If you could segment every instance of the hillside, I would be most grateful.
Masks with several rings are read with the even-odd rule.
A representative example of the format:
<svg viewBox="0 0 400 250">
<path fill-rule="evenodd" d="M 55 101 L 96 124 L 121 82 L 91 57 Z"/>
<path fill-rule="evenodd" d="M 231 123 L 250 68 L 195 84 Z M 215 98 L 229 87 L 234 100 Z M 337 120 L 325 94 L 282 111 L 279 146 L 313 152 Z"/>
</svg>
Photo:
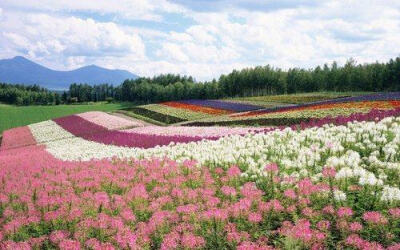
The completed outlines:
<svg viewBox="0 0 400 250">
<path fill-rule="evenodd" d="M 98 84 L 107 83 L 115 85 L 121 84 L 124 80 L 137 78 L 138 76 L 125 70 L 113 70 L 107 69 L 93 65 L 83 67 L 69 71 L 59 71 L 50 69 L 29 60 L 21 56 L 17 56 L 11 59 L 6 59 L 0 60 L 0 82 L 26 84 L 38 84 L 43 87 L 53 90 L 58 90 L 67 89 L 71 83 L 79 83 Z"/>
</svg>

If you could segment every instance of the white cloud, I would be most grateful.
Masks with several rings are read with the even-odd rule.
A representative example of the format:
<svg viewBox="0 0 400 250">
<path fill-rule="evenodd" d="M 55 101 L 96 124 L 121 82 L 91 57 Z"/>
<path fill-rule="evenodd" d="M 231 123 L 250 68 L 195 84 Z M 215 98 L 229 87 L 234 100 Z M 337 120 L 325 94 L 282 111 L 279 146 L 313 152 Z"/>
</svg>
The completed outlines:
<svg viewBox="0 0 400 250">
<path fill-rule="evenodd" d="M 60 65 L 69 66 L 73 65 L 77 62 L 83 63 L 82 58 L 87 57 L 93 58 L 106 56 L 117 57 L 129 55 L 136 60 L 146 60 L 145 45 L 140 36 L 135 33 L 118 26 L 114 23 L 105 23 L 97 22 L 92 19 L 82 19 L 74 17 L 58 17 L 42 14 L 31 14 L 26 16 L 14 15 L 7 15 L 5 22 L 0 23 L 0 30 L 3 30 L 0 36 L 4 42 L 0 45 L 12 50 L 16 53 L 23 51 L 33 59 L 49 61 L 54 60 L 61 61 L 66 60 Z M 71 59 L 67 62 L 66 58 L 80 58 L 79 60 L 75 59 Z"/>
<path fill-rule="evenodd" d="M 351 56 L 361 63 L 386 60 L 399 55 L 400 31 L 400 2 L 395 0 L 362 2 L 354 0 L 346 1 L 339 0 L 325 1 L 302 0 L 300 4 L 292 0 L 284 0 L 280 8 L 273 8 L 274 0 L 268 1 L 270 5 L 260 9 L 258 1 L 234 0 L 234 7 L 198 12 L 173 4 L 166 0 L 119 0 L 115 1 L 97 0 L 70 1 L 64 0 L 45 0 L 38 3 L 33 0 L 1 0 L 0 16 L 0 57 L 9 57 L 18 54 L 23 54 L 51 66 L 62 68 L 69 68 L 92 63 L 107 67 L 127 69 L 135 73 L 146 76 L 170 72 L 194 75 L 198 80 L 207 80 L 232 70 L 252 66 L 270 64 L 277 67 L 311 67 L 335 60 L 342 64 Z M 91 18 L 84 18 L 73 15 L 80 12 L 97 13 Z M 114 15 L 116 22 L 107 22 L 101 21 L 102 16 Z M 150 21 L 121 22 L 121 18 Z"/>
<path fill-rule="evenodd" d="M 189 60 L 188 56 L 185 54 L 177 44 L 169 43 L 164 43 L 159 51 L 157 51 L 157 55 L 160 57 L 162 57 L 170 59 L 171 61 L 186 62 Z"/>
<path fill-rule="evenodd" d="M 11 8 L 26 10 L 33 10 L 39 12 L 63 12 L 67 13 L 73 11 L 79 11 L 103 14 L 112 14 L 129 19 L 148 20 L 159 21 L 162 19 L 162 15 L 156 12 L 170 12 L 181 13 L 186 10 L 182 7 L 164 0 L 115 0 L 111 1 L 107 0 L 81 0 L 77 1 L 65 0 L 41 0 L 39 4 L 37 0 L 2 0 L 2 5 Z"/>
</svg>

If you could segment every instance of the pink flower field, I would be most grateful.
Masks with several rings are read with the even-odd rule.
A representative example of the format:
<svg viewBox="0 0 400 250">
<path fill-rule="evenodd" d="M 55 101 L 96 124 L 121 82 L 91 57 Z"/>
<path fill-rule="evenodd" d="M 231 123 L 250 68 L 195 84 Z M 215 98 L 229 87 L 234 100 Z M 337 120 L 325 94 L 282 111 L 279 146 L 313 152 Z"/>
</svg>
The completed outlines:
<svg viewBox="0 0 400 250">
<path fill-rule="evenodd" d="M 173 127 L 148 126 L 125 129 L 136 124 L 123 118 L 113 120 L 111 115 L 94 112 L 60 118 L 5 131 L 0 151 L 0 249 L 240 249 L 383 249 L 400 250 L 400 194 L 399 183 L 400 155 L 398 149 L 400 142 L 400 120 L 393 112 L 375 113 L 373 121 L 370 116 L 342 118 L 338 125 L 314 122 L 291 128 Z"/>
</svg>

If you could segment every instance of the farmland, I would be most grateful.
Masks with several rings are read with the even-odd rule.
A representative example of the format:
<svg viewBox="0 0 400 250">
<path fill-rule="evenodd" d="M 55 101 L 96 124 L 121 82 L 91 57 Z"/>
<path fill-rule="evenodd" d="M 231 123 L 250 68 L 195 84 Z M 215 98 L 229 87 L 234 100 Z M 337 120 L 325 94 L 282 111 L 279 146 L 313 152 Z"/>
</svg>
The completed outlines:
<svg viewBox="0 0 400 250">
<path fill-rule="evenodd" d="M 111 111 L 119 109 L 125 106 L 124 105 L 118 104 L 114 104 L 96 103 L 98 104 L 78 105 L 69 105 L 47 106 L 16 106 L 10 105 L 0 104 L 0 116 L 1 120 L 0 127 L 0 134 L 5 130 L 15 127 L 22 126 L 58 117 L 69 115 L 76 113 L 80 113 L 84 112 L 97 110 L 98 111 Z"/>
<path fill-rule="evenodd" d="M 42 121 L 4 131 L 0 152 L 0 247 L 8 249 L 51 248 L 70 249 L 371 249 L 400 249 L 400 92 L 387 93 L 326 95 L 322 94 L 255 98 L 220 100 L 196 100 L 174 101 L 130 107 L 114 105 L 102 105 L 98 110 L 111 111 L 119 109 L 125 114 L 157 123 L 151 124 L 110 113 L 82 110 L 47 118 Z"/>
</svg>

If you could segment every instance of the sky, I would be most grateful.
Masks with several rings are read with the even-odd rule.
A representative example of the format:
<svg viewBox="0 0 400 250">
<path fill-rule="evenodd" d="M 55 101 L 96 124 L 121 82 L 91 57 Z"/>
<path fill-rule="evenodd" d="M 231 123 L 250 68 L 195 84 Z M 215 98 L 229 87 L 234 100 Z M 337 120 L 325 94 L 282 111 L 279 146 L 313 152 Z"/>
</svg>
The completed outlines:
<svg viewBox="0 0 400 250">
<path fill-rule="evenodd" d="M 125 69 L 141 76 L 151 76 L 163 73 L 176 73 L 194 76 L 199 81 L 210 80 L 233 70 L 269 64 L 281 68 L 299 67 L 308 68 L 336 61 L 342 65 L 351 57 L 359 63 L 385 61 L 400 55 L 400 1 L 396 0 L 214 0 L 21 0 L 0 0 L 0 59 L 9 58 L 20 55 L 53 69 L 68 70 L 92 64 L 108 68 Z"/>
</svg>

